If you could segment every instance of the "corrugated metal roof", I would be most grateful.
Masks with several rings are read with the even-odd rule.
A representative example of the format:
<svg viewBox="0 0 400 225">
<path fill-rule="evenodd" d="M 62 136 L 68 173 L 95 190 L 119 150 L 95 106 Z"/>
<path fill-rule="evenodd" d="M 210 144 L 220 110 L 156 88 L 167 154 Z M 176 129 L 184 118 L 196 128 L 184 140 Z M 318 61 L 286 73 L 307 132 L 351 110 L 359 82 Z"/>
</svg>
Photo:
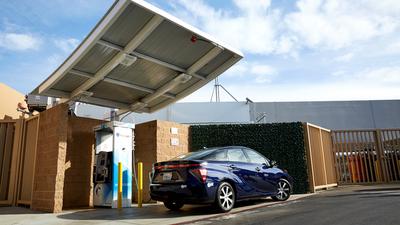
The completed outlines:
<svg viewBox="0 0 400 225">
<path fill-rule="evenodd" d="M 85 39 L 60 67 L 41 84 L 30 93 L 32 94 L 63 98 L 67 101 L 77 101 L 114 108 L 120 108 L 120 113 L 129 111 L 153 113 L 187 96 L 214 79 L 241 59 L 244 55 L 239 51 L 221 42 L 159 9 L 141 0 L 117 0 L 102 19 Z M 194 36 L 198 39 L 194 43 L 190 40 Z M 125 64 L 133 61 L 131 65 Z"/>
</svg>

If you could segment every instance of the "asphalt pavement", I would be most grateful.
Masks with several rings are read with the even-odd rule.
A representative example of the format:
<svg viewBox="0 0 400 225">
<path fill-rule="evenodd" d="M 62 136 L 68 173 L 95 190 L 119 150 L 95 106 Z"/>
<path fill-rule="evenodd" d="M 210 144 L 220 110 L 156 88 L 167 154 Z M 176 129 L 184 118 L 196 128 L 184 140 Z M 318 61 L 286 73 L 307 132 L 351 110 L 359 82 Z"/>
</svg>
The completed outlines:
<svg viewBox="0 0 400 225">
<path fill-rule="evenodd" d="M 343 186 L 325 191 L 321 191 L 316 194 L 292 195 L 288 201 L 282 202 L 277 202 L 269 198 L 252 201 L 248 201 L 237 203 L 234 209 L 228 213 L 215 213 L 211 207 L 207 206 L 185 205 L 180 211 L 171 211 L 165 208 L 163 204 L 143 204 L 143 208 L 138 208 L 137 205 L 120 210 L 105 208 L 90 208 L 68 209 L 56 214 L 39 212 L 23 207 L 0 207 L 0 224 L 89 224 L 155 224 L 159 225 L 168 224 L 197 224 L 264 224 L 271 223 L 275 225 L 282 224 L 400 224 L 400 183 L 390 185 L 350 186 Z"/>
<path fill-rule="evenodd" d="M 348 186 L 342 186 L 325 191 L 319 192 L 319 194 L 308 198 L 304 198 L 278 204 L 255 208 L 244 211 L 191 222 L 185 224 L 195 225 L 206 224 L 217 225 L 222 224 L 237 225 L 252 224 L 271 224 L 276 225 L 299 224 L 328 224 L 353 225 L 357 224 L 368 225 L 400 225 L 400 184 L 391 184 L 389 185 Z"/>
</svg>

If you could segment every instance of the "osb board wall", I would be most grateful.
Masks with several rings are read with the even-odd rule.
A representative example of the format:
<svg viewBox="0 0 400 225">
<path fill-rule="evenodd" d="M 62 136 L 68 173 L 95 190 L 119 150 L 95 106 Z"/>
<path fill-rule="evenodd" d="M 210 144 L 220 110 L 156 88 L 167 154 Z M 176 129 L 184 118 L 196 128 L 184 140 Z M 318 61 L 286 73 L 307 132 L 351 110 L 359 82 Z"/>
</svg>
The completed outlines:
<svg viewBox="0 0 400 225">
<path fill-rule="evenodd" d="M 39 126 L 38 141 L 35 170 L 31 209 L 37 210 L 45 212 L 50 212 L 54 213 L 61 212 L 63 204 L 64 173 L 65 169 L 65 162 L 67 147 L 68 107 L 69 108 L 68 104 L 61 104 L 43 112 L 42 111 Z"/>
<path fill-rule="evenodd" d="M 150 183 L 149 178 L 149 174 L 152 170 L 152 165 L 157 162 L 161 161 L 165 161 L 181 154 L 187 153 L 189 150 L 189 126 L 165 121 L 157 120 L 141 124 L 135 125 L 135 165 L 141 161 L 143 164 L 143 200 L 147 201 L 150 199 L 149 188 Z M 137 194 L 136 185 L 133 185 L 133 200 L 137 203 Z M 171 138 L 175 138 L 179 141 L 177 146 L 171 145 Z M 179 134 L 171 134 L 171 127 L 177 128 Z M 136 166 L 136 172 L 138 171 Z"/>
<path fill-rule="evenodd" d="M 15 90 L 1 83 L 0 84 L 0 119 L 6 118 L 9 119 L 11 118 L 18 119 L 21 114 L 22 116 L 22 113 L 17 111 L 16 109 L 19 102 L 23 102 L 25 98 L 24 94 L 22 94 Z"/>
<path fill-rule="evenodd" d="M 93 127 L 100 124 L 104 123 L 104 121 L 73 116 L 68 116 L 67 148 L 67 152 L 65 162 L 65 174 L 63 200 L 63 208 L 93 206 L 93 193 L 92 191 L 93 187 L 92 175 L 93 173 L 94 148 L 95 132 L 93 132 Z"/>
</svg>

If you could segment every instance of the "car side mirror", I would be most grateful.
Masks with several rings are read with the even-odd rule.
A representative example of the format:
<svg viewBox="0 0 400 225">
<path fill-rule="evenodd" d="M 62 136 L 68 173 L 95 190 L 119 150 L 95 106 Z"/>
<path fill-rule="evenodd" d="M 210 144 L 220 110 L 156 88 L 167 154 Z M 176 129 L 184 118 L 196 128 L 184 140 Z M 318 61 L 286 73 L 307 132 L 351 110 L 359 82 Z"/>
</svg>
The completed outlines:
<svg viewBox="0 0 400 225">
<path fill-rule="evenodd" d="M 276 161 L 271 161 L 271 166 L 275 166 L 276 165 Z"/>
<path fill-rule="evenodd" d="M 263 163 L 262 165 L 267 168 L 270 168 L 274 166 L 270 164 L 268 165 L 267 163 Z"/>
</svg>

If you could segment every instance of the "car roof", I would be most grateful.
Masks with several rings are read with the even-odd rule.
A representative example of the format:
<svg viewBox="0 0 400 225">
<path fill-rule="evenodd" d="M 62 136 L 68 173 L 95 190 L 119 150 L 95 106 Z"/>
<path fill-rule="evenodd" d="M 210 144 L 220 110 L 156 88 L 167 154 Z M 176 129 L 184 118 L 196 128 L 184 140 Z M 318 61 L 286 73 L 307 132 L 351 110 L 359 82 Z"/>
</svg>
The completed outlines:
<svg viewBox="0 0 400 225">
<path fill-rule="evenodd" d="M 239 146 L 227 146 L 223 147 L 213 147 L 202 149 L 198 149 L 201 150 L 215 150 L 224 149 L 228 149 L 243 148 L 247 148 L 249 147 Z"/>
</svg>

